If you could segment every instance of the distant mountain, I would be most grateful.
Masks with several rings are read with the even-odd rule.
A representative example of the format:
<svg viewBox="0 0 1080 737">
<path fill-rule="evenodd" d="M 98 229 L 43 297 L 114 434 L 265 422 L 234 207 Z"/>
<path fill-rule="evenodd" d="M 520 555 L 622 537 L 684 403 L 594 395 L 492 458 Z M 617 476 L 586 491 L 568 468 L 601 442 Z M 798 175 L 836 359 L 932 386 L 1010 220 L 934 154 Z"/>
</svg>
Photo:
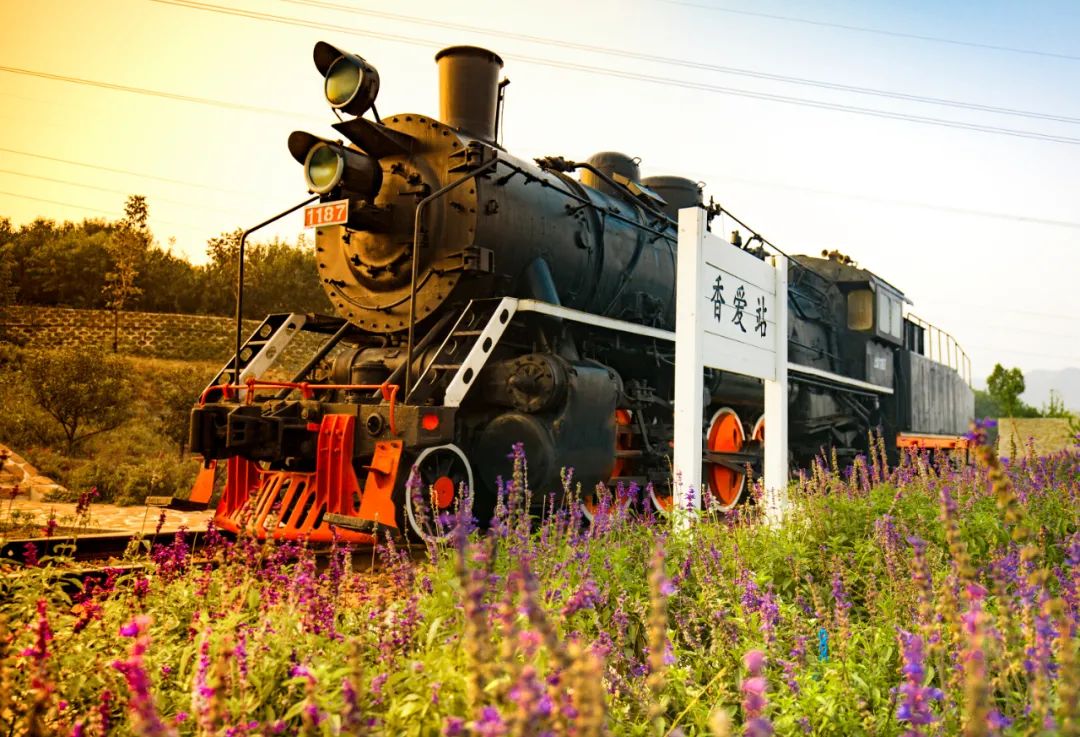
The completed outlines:
<svg viewBox="0 0 1080 737">
<path fill-rule="evenodd" d="M 1074 411 L 1080 411 L 1080 368 L 1074 367 L 1060 370 L 1033 370 L 1024 374 L 1026 390 L 1020 397 L 1024 402 L 1039 409 L 1048 404 L 1051 390 L 1055 391 L 1061 398 L 1067 408 Z"/>
</svg>

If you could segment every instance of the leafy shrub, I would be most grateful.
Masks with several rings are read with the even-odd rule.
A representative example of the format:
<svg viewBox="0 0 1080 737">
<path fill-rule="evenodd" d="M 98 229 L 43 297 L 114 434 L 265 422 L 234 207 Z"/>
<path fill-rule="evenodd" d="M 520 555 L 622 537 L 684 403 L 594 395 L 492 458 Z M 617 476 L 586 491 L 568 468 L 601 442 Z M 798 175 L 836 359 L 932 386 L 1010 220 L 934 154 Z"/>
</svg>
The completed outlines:
<svg viewBox="0 0 1080 737">
<path fill-rule="evenodd" d="M 78 444 L 89 437 L 119 427 L 131 414 L 131 388 L 128 363 L 123 359 L 95 348 L 83 347 L 67 347 L 28 353 L 22 364 L 25 383 L 34 402 L 59 425 L 65 439 L 65 451 L 70 455 Z"/>
<path fill-rule="evenodd" d="M 193 483 L 199 468 L 198 462 L 191 459 L 179 459 L 174 455 L 168 454 L 163 456 L 138 458 L 119 462 L 107 457 L 96 457 L 89 462 L 80 465 L 66 475 L 69 501 L 76 499 L 81 491 L 96 487 L 100 495 L 100 501 L 121 505 L 142 505 L 148 496 L 183 496 Z"/>
</svg>

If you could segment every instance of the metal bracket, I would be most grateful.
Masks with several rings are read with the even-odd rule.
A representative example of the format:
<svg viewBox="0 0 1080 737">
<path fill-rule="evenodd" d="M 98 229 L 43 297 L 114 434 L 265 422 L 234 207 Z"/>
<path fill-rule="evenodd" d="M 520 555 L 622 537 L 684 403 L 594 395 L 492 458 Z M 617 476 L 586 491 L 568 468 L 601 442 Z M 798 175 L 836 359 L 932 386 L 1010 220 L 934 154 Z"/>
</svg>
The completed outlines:
<svg viewBox="0 0 1080 737">
<path fill-rule="evenodd" d="M 485 273 L 492 273 L 494 270 L 494 255 L 491 249 L 474 246 L 464 248 L 462 255 L 462 269 L 465 271 Z"/>
</svg>

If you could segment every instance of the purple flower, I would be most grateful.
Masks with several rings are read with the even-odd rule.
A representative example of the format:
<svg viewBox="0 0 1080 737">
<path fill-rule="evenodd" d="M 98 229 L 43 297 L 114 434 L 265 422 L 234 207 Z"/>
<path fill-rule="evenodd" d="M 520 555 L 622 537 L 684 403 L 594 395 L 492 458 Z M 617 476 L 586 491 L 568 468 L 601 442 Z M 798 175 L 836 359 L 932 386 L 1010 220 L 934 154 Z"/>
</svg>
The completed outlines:
<svg viewBox="0 0 1080 737">
<path fill-rule="evenodd" d="M 765 654 L 760 650 L 755 649 L 747 652 L 743 658 L 743 664 L 752 675 L 760 675 L 764 667 L 766 660 Z"/>
<path fill-rule="evenodd" d="M 149 616 L 141 615 L 136 617 L 124 628 L 130 632 L 134 627 L 134 634 L 129 636 L 134 638 L 128 659 L 123 661 L 115 661 L 112 666 L 124 675 L 129 691 L 129 699 L 128 708 L 134 732 L 142 737 L 172 737 L 176 732 L 163 722 L 157 712 L 151 692 L 151 682 L 143 661 L 144 655 L 150 644 L 150 638 L 147 632 L 150 624 Z"/>
<path fill-rule="evenodd" d="M 1012 725 L 1012 720 L 1001 714 L 1001 712 L 996 709 L 992 709 L 987 716 L 987 725 L 992 731 L 997 732 Z"/>
<path fill-rule="evenodd" d="M 24 564 L 28 567 L 37 567 L 39 563 L 37 546 L 33 543 L 28 542 L 23 547 L 24 552 L 23 556 Z"/>
<path fill-rule="evenodd" d="M 581 610 L 593 608 L 599 602 L 600 598 L 596 584 L 590 579 L 586 579 L 573 594 L 562 609 L 562 613 L 564 617 L 568 617 Z"/>
<path fill-rule="evenodd" d="M 773 728 L 769 720 L 761 717 L 755 717 L 747 721 L 744 727 L 744 733 L 745 737 L 770 737 L 773 733 Z"/>
<path fill-rule="evenodd" d="M 507 727 L 497 708 L 491 706 L 487 706 L 482 709 L 480 718 L 474 721 L 472 725 L 473 731 L 480 737 L 503 737 L 507 732 Z"/>
<path fill-rule="evenodd" d="M 465 722 L 463 718 L 451 716 L 447 718 L 442 731 L 443 737 L 460 737 L 464 734 L 465 728 Z"/>
<path fill-rule="evenodd" d="M 905 678 L 903 683 L 897 689 L 901 699 L 897 709 L 897 719 L 908 723 L 913 726 L 905 733 L 906 737 L 921 737 L 922 733 L 917 727 L 933 723 L 937 718 L 931 711 L 931 702 L 941 700 L 944 694 L 938 689 L 923 686 L 925 674 L 923 642 L 920 636 L 901 631 L 900 636 L 903 648 L 903 661 L 902 672 Z"/>
<path fill-rule="evenodd" d="M 762 674 L 766 661 L 765 654 L 759 650 L 750 650 L 743 656 L 743 664 L 751 674 L 749 678 L 743 680 L 740 686 L 743 697 L 742 707 L 745 722 L 744 733 L 745 737 L 769 737 L 773 731 L 771 723 L 762 715 L 768 703 L 765 694 L 767 687 L 767 682 Z"/>
</svg>

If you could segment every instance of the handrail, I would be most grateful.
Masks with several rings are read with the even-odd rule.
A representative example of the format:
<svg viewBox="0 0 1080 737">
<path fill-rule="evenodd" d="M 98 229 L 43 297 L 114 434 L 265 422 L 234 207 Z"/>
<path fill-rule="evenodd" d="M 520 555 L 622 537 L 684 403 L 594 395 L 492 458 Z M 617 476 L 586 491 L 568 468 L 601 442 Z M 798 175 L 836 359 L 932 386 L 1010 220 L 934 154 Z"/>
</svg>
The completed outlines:
<svg viewBox="0 0 1080 737">
<path fill-rule="evenodd" d="M 968 385 L 972 385 L 970 358 L 957 341 L 952 335 L 916 315 L 909 313 L 904 318 L 927 331 L 924 341 L 924 354 L 931 360 L 956 370 Z"/>
<path fill-rule="evenodd" d="M 234 369 L 234 379 L 239 381 L 241 373 L 241 355 L 243 327 L 244 257 L 245 244 L 249 235 L 274 222 L 319 199 L 320 195 L 317 194 L 244 231 L 241 236 L 238 247 L 235 328 L 235 343 L 236 351 L 233 362 Z"/>
<path fill-rule="evenodd" d="M 392 434 L 397 435 L 395 416 L 395 403 L 400 386 L 396 384 L 324 384 L 305 382 L 263 381 L 249 378 L 244 385 L 230 384 L 213 385 L 206 388 L 200 397 L 199 406 L 205 406 L 207 397 L 212 391 L 221 391 L 223 399 L 230 399 L 234 391 L 238 394 L 241 389 L 247 389 L 244 399 L 246 405 L 254 405 L 255 389 L 266 388 L 292 389 L 299 390 L 305 399 L 312 399 L 316 390 L 368 391 L 373 390 L 381 391 L 383 400 L 389 402 L 389 427 Z"/>
<path fill-rule="evenodd" d="M 404 382 L 406 399 L 412 386 L 412 366 L 414 350 L 414 338 L 416 319 L 416 304 L 417 282 L 419 271 L 420 249 L 425 243 L 426 230 L 424 230 L 423 213 L 428 204 L 463 184 L 495 169 L 500 160 L 497 155 L 463 176 L 443 186 L 420 201 L 417 206 L 414 216 L 413 243 L 412 243 L 409 311 Z"/>
</svg>

